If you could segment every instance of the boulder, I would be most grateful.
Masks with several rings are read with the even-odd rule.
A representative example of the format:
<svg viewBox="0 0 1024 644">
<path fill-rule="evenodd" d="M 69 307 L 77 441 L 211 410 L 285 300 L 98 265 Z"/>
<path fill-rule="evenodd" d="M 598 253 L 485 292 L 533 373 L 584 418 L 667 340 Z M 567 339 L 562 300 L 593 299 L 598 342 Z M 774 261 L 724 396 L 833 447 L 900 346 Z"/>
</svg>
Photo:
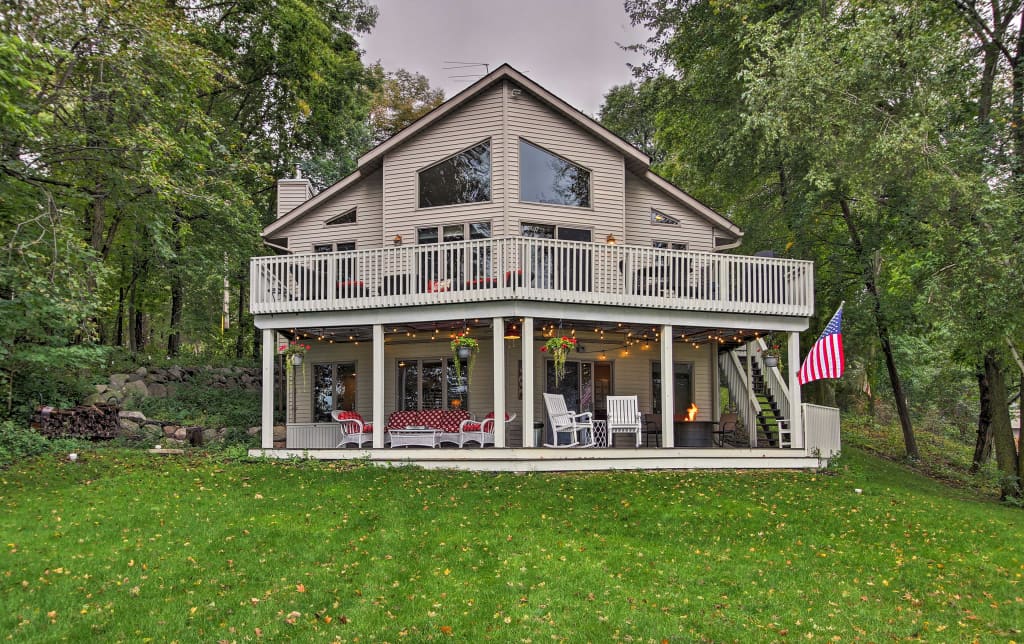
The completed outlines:
<svg viewBox="0 0 1024 644">
<path fill-rule="evenodd" d="M 287 436 L 287 430 L 285 425 L 275 425 L 273 432 L 273 441 L 285 441 Z"/>
<path fill-rule="evenodd" d="M 149 393 L 146 384 L 141 380 L 136 380 L 125 383 L 124 387 L 124 391 L 126 395 L 132 395 L 140 397 L 146 397 Z"/>
<path fill-rule="evenodd" d="M 97 393 L 102 393 L 107 392 L 109 388 L 108 385 L 104 384 L 96 384 L 98 385 L 94 385 L 96 394 Z"/>
<path fill-rule="evenodd" d="M 95 393 L 86 397 L 82 402 L 83 405 L 94 405 L 100 403 L 105 403 L 111 398 L 116 398 L 108 393 Z"/>
<path fill-rule="evenodd" d="M 255 426 L 253 427 L 249 427 L 246 431 L 249 436 L 255 436 L 260 434 L 262 428 L 259 426 Z"/>
<path fill-rule="evenodd" d="M 139 367 L 139 368 L 135 370 L 134 375 L 136 375 L 143 378 L 147 376 L 148 375 L 148 371 L 146 367 Z"/>
<path fill-rule="evenodd" d="M 168 437 L 174 437 L 176 432 L 182 429 L 181 427 L 174 425 L 169 424 L 162 427 L 163 434 Z"/>
<path fill-rule="evenodd" d="M 138 411 L 125 410 L 119 412 L 119 417 L 123 420 L 129 420 L 138 423 L 142 423 L 146 421 L 146 417 L 143 413 Z"/>
<path fill-rule="evenodd" d="M 109 379 L 110 388 L 115 390 L 119 390 L 123 388 L 128 380 L 129 376 L 126 374 L 112 374 Z"/>
<path fill-rule="evenodd" d="M 128 419 L 122 418 L 119 423 L 121 430 L 122 434 L 129 435 L 133 435 L 138 432 L 141 426 L 140 424 Z"/>
<path fill-rule="evenodd" d="M 180 441 L 185 441 L 188 435 L 188 430 L 183 427 L 177 427 L 171 437 Z"/>
<path fill-rule="evenodd" d="M 179 381 L 182 380 L 185 375 L 181 368 L 175 365 L 175 366 L 170 367 L 167 371 L 168 378 Z"/>
<path fill-rule="evenodd" d="M 166 398 L 168 394 L 167 386 L 159 382 L 150 383 L 147 388 L 149 396 L 156 398 Z"/>
</svg>

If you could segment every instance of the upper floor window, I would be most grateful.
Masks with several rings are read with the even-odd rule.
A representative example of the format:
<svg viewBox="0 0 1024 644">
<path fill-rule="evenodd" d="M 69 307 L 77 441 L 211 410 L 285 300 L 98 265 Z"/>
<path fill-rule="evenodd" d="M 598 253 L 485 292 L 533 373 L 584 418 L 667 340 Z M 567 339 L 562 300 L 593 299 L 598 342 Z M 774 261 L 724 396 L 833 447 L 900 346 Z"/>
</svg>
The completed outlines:
<svg viewBox="0 0 1024 644">
<path fill-rule="evenodd" d="M 524 201 L 551 204 L 584 207 L 590 207 L 590 171 L 576 164 L 528 142 L 520 138 L 520 199 Z"/>
<path fill-rule="evenodd" d="M 678 226 L 680 222 L 678 218 L 672 217 L 661 212 L 655 209 L 651 209 L 650 215 L 652 224 L 671 225 Z"/>
<path fill-rule="evenodd" d="M 417 228 L 417 244 L 431 244 L 436 243 L 440 240 L 446 242 L 481 239 L 491 238 L 491 222 L 473 222 L 466 224 L 447 224 L 443 225 Z"/>
<path fill-rule="evenodd" d="M 324 224 L 329 226 L 334 225 L 354 223 L 356 222 L 356 209 L 353 209 L 329 219 Z"/>
<path fill-rule="evenodd" d="M 340 251 L 354 251 L 356 247 L 355 242 L 340 242 L 335 245 L 329 243 L 325 244 L 320 244 L 314 245 L 314 252 L 321 253 L 331 252 L 335 250 Z"/>
<path fill-rule="evenodd" d="M 662 249 L 683 250 L 687 250 L 687 244 L 684 243 L 661 241 L 656 240 L 652 242 L 654 248 Z"/>
<path fill-rule="evenodd" d="M 491 171 L 490 140 L 486 140 L 441 161 L 419 172 L 419 208 L 490 201 L 491 196 Z"/>
</svg>

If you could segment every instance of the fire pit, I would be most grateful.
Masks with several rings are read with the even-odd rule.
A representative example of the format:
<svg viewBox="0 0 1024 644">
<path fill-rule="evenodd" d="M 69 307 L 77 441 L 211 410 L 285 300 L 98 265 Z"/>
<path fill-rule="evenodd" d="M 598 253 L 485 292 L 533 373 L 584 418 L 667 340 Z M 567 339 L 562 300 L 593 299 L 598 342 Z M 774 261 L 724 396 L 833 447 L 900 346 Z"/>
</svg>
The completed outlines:
<svg viewBox="0 0 1024 644">
<path fill-rule="evenodd" d="M 707 448 L 714 446 L 713 439 L 714 423 L 709 421 L 699 421 L 695 420 L 699 410 L 695 404 L 691 403 L 685 414 L 679 414 L 674 417 L 674 441 L 675 447 Z"/>
</svg>

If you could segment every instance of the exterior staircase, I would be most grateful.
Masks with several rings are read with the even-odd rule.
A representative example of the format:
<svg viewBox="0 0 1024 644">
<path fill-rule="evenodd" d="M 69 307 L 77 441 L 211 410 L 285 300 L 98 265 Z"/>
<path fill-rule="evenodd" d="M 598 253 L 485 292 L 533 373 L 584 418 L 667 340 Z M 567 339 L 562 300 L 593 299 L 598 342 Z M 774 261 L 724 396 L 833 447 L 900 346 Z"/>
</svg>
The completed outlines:
<svg viewBox="0 0 1024 644">
<path fill-rule="evenodd" d="M 719 354 L 719 364 L 722 383 L 728 388 L 731 402 L 736 409 L 747 431 L 750 447 L 791 447 L 792 439 L 789 422 L 791 405 L 788 388 L 778 367 L 766 367 L 761 356 L 767 347 L 761 339 L 750 345 L 749 375 L 747 371 L 747 346 Z M 749 438 L 752 430 L 755 438 Z"/>
</svg>

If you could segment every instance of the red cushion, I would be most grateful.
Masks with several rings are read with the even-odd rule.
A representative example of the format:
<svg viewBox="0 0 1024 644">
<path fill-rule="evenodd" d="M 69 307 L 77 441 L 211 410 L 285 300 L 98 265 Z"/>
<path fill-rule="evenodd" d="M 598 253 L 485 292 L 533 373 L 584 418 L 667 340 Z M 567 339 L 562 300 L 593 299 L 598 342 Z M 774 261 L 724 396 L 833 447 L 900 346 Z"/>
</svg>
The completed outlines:
<svg viewBox="0 0 1024 644">
<path fill-rule="evenodd" d="M 492 419 L 495 417 L 493 411 L 485 415 L 485 419 Z M 511 417 L 508 412 L 505 412 L 505 420 L 508 421 L 512 418 Z"/>
<path fill-rule="evenodd" d="M 336 411 L 336 420 L 340 421 L 345 420 L 357 420 L 363 423 L 363 418 L 358 412 L 352 411 Z"/>
<path fill-rule="evenodd" d="M 481 423 L 475 422 L 470 422 L 463 425 L 463 431 L 480 431 Z"/>
<path fill-rule="evenodd" d="M 372 428 L 372 423 L 368 423 L 370 424 L 364 424 L 363 427 L 363 433 L 372 433 L 373 429 Z"/>
</svg>

